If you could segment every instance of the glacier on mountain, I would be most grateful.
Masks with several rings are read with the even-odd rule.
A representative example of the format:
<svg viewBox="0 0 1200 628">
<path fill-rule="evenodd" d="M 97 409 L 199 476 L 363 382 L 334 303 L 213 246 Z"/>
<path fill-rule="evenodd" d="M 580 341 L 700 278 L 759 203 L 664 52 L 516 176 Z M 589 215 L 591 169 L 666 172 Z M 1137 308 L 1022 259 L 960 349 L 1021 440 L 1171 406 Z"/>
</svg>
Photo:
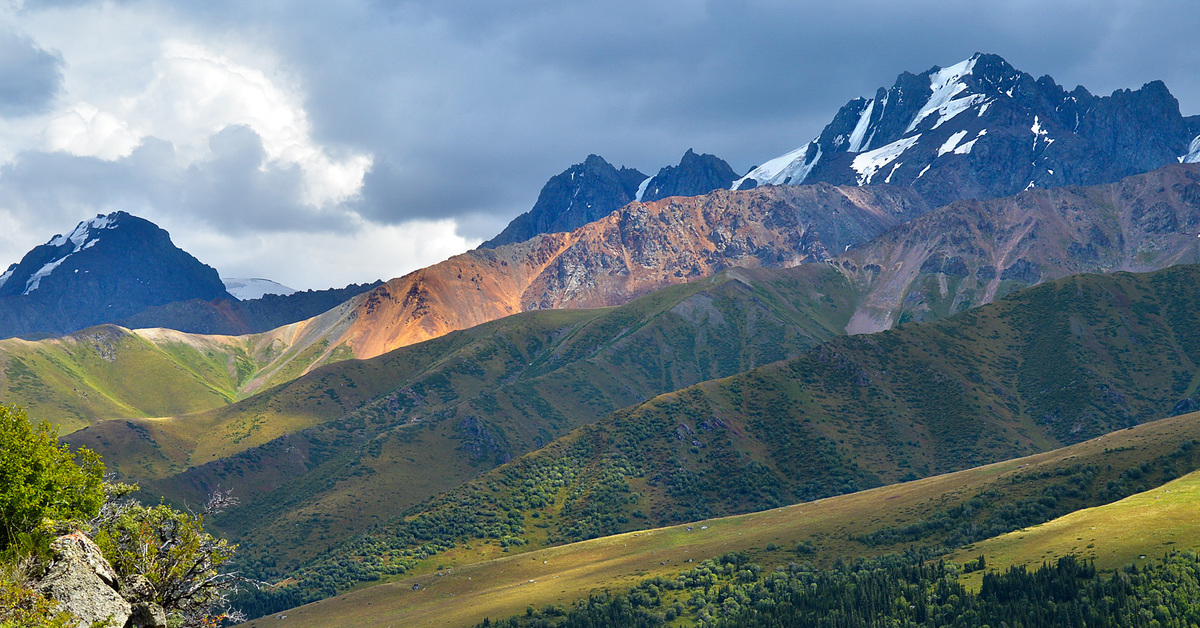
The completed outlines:
<svg viewBox="0 0 1200 628">
<path fill-rule="evenodd" d="M 808 144 L 776 158 L 772 159 L 753 169 L 743 177 L 734 181 L 730 188 L 736 190 L 749 180 L 753 180 L 759 184 L 786 185 L 802 183 L 822 156 L 820 148 L 815 139 Z M 811 150 L 815 151 L 811 160 L 806 160 L 805 155 Z"/>
<path fill-rule="evenodd" d="M 858 185 L 865 185 L 870 184 L 875 175 L 883 168 L 890 164 L 911 147 L 920 139 L 921 133 L 899 140 L 875 150 L 862 153 L 855 157 L 851 166 L 858 174 Z M 888 177 L 885 182 L 890 182 L 891 172 Z M 899 164 L 893 168 L 892 173 L 898 168 Z"/>
<path fill-rule="evenodd" d="M 907 133 L 914 131 L 930 115 L 937 114 L 932 129 L 936 129 L 944 123 L 970 108 L 987 100 L 984 94 L 973 94 L 955 99 L 957 95 L 968 88 L 962 79 L 971 74 L 979 55 L 975 55 L 971 58 L 935 72 L 930 77 L 930 86 L 932 94 L 925 104 L 918 112 L 905 131 Z"/>
</svg>

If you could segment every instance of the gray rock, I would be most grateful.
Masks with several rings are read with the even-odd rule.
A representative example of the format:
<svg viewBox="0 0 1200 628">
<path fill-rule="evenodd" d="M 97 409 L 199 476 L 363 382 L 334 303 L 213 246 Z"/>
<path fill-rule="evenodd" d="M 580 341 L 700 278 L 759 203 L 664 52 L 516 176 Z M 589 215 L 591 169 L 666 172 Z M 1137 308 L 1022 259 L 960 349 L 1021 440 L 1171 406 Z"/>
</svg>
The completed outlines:
<svg viewBox="0 0 1200 628">
<path fill-rule="evenodd" d="M 131 606 L 118 592 L 119 583 L 117 575 L 93 541 L 83 534 L 77 532 L 57 538 L 50 546 L 55 555 L 47 573 L 38 584 L 39 591 L 46 596 L 58 601 L 60 609 L 68 611 L 74 615 L 80 628 L 87 628 L 99 622 L 106 622 L 110 626 L 120 627 L 125 625 L 131 613 Z"/>
<path fill-rule="evenodd" d="M 132 612 L 126 625 L 129 628 L 167 628 L 167 620 L 164 610 L 160 605 L 153 603 L 135 603 L 132 608 Z"/>
<path fill-rule="evenodd" d="M 149 602 L 153 600 L 155 591 L 151 582 L 144 576 L 138 574 L 126 579 L 121 582 L 119 591 L 123 598 L 132 604 L 136 604 L 140 602 Z"/>
</svg>

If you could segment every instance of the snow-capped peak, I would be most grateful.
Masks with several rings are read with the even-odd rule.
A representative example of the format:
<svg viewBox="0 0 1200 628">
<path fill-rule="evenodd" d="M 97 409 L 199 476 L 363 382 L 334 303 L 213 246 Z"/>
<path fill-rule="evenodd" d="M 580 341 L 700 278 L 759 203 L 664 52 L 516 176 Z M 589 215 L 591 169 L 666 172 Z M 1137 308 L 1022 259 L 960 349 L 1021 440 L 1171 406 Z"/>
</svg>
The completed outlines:
<svg viewBox="0 0 1200 628">
<path fill-rule="evenodd" d="M 61 247 L 70 242 L 75 245 L 73 252 L 81 250 L 90 237 L 96 232 L 106 229 L 115 228 L 117 223 L 117 213 L 106 215 L 98 215 L 94 218 L 80 222 L 74 230 L 68 236 L 57 235 L 48 242 L 49 246 Z"/>
<path fill-rule="evenodd" d="M 1189 153 L 1180 158 L 1181 163 L 1200 163 L 1200 136 L 1198 136 L 1192 140 L 1189 146 L 1188 152 Z"/>
<path fill-rule="evenodd" d="M 257 278 L 223 278 L 221 279 L 228 293 L 241 301 L 261 298 L 266 295 L 273 294 L 286 296 L 296 292 L 297 290 L 267 279 Z"/>
<path fill-rule="evenodd" d="M 23 295 L 27 295 L 39 288 L 42 279 L 48 276 L 72 255 L 79 252 L 90 248 L 99 242 L 98 232 L 103 230 L 116 228 L 118 221 L 118 212 L 107 215 L 100 215 L 88 220 L 80 222 L 69 235 L 56 235 L 47 244 L 53 247 L 60 248 L 69 247 L 69 250 L 60 251 L 48 262 L 30 276 L 26 283 Z M 1 287 L 11 275 L 11 269 L 0 282 Z"/>
</svg>

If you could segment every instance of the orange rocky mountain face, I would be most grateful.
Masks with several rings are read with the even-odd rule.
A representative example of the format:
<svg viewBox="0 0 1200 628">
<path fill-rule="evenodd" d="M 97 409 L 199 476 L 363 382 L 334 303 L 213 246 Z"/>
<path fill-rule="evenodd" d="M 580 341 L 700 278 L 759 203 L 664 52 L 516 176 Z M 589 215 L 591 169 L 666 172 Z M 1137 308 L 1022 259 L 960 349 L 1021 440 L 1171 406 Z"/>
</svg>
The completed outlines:
<svg viewBox="0 0 1200 628">
<path fill-rule="evenodd" d="M 822 185 L 767 187 L 744 192 L 719 191 L 699 197 L 674 197 L 650 203 L 632 203 L 608 216 L 569 233 L 544 234 L 522 243 L 485 250 L 473 250 L 391 281 L 355 299 L 348 324 L 336 326 L 328 346 L 349 345 L 356 357 L 366 358 L 515 313 L 539 309 L 580 308 L 619 305 L 648 292 L 734 267 L 785 267 L 828 258 L 927 211 L 929 207 L 910 189 L 882 186 L 867 188 Z"/>
</svg>

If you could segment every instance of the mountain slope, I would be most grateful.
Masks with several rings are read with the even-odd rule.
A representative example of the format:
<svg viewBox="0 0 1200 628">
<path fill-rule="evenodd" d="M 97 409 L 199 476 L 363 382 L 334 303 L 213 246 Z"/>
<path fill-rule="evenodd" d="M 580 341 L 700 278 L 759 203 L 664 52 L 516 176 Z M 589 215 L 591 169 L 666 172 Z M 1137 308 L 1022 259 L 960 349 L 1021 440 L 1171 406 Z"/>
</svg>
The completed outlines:
<svg viewBox="0 0 1200 628">
<path fill-rule="evenodd" d="M 730 267 L 791 266 L 807 260 L 818 260 L 867 240 L 930 208 L 910 190 L 884 187 L 846 188 L 821 185 L 766 189 L 744 192 L 717 191 L 702 197 L 667 199 L 650 203 L 634 203 L 572 232 L 542 235 L 525 242 L 492 249 L 477 249 L 390 281 L 355 301 L 354 319 L 340 336 L 327 336 L 328 347 L 346 346 L 362 359 L 521 311 L 617 305 L 660 288 L 709 275 Z"/>
<path fill-rule="evenodd" d="M 635 583 L 673 577 L 707 559 L 736 552 L 743 553 L 742 562 L 759 564 L 767 574 L 776 566 L 808 562 L 824 568 L 855 557 L 886 555 L 916 549 L 931 557 L 957 546 L 952 538 L 960 527 L 988 534 L 987 527 L 999 523 L 999 529 L 1031 525 L 1055 517 L 1054 513 L 1119 499 L 1128 489 L 1106 493 L 1108 483 L 1145 466 L 1143 486 L 1155 486 L 1168 479 L 1160 467 L 1170 461 L 1180 472 L 1199 461 L 1179 453 L 1200 435 L 1200 417 L 1194 414 L 1157 421 L 1058 450 L 943 475 L 760 512 L 607 537 L 507 556 L 494 543 L 457 547 L 419 561 L 399 579 L 386 578 L 384 582 L 284 613 L 299 626 L 367 625 L 386 620 L 410 626 L 473 626 L 485 617 L 500 618 L 552 604 L 568 604 L 599 590 L 622 592 Z M 945 520 L 952 516 L 952 526 L 915 541 L 874 542 L 890 532 Z M 972 548 L 956 556 L 964 561 L 980 555 Z M 258 614 L 265 608 L 252 603 L 246 607 Z M 693 591 L 683 590 L 681 600 L 686 604 Z M 265 626 L 267 620 L 257 620 L 246 625 Z M 1048 507 L 1046 495 L 1058 495 Z"/>
<path fill-rule="evenodd" d="M 766 184 L 828 183 L 870 185 L 883 183 L 912 186 L 936 206 L 965 198 L 1006 197 L 1032 187 L 1100 184 L 1161 167 L 1185 156 L 1195 132 L 1179 112 L 1178 103 L 1161 81 L 1150 82 L 1137 91 L 1119 90 L 1106 97 L 1094 96 L 1081 86 L 1068 93 L 1048 76 L 1038 79 L 1017 70 L 996 55 L 977 54 L 948 68 L 934 67 L 918 75 L 903 72 L 891 88 L 880 88 L 873 99 L 854 99 L 842 108 L 817 138 L 794 151 L 764 163 L 733 184 L 735 190 Z"/>
<path fill-rule="evenodd" d="M 1081 272 L 1146 271 L 1200 260 L 1200 165 L 1171 165 L 1153 172 L 1127 178 L 1116 183 L 1084 188 L 1072 187 L 1032 190 L 1005 199 L 960 201 L 928 213 L 840 256 L 837 263 L 852 276 L 864 298 L 847 331 L 857 333 L 881 330 L 906 321 L 941 317 L 993 300 L 1016 288 Z"/>
<path fill-rule="evenodd" d="M 168 420 L 118 421 L 68 436 L 67 441 L 100 450 L 111 468 L 177 500 L 197 501 L 215 486 L 235 486 L 248 506 L 213 522 L 238 539 L 271 540 L 275 559 L 282 564 L 296 552 L 310 554 L 326 544 L 312 519 L 336 521 L 341 531 L 357 530 L 396 510 L 419 502 L 586 423 L 660 393 L 793 356 L 837 334 L 854 308 L 845 278 L 828 266 L 811 265 L 792 269 L 736 270 L 648 295 L 620 308 L 530 313 L 512 317 L 408 347 L 371 360 L 330 366 L 233 406 L 201 415 Z M 191 466 L 197 466 L 168 479 L 154 480 Z"/>
<path fill-rule="evenodd" d="M 363 559 L 363 548 L 435 552 L 451 544 L 506 538 L 505 545 L 553 545 L 662 524 L 766 508 L 964 468 L 1053 448 L 1191 408 L 1200 385 L 1200 350 L 1193 333 L 1200 321 L 1200 266 L 1184 266 L 1148 274 L 1084 275 L 1051 282 L 945 320 L 870 335 L 837 338 L 796 359 L 664 395 L 606 417 L 382 525 L 362 540 L 330 553 L 321 565 Z M 248 545 L 250 555 L 270 549 Z"/>
<path fill-rule="evenodd" d="M 175 246 L 166 231 L 143 219 L 121 211 L 82 222 L 67 236 L 57 235 L 44 245 L 36 247 L 0 276 L 0 337 L 36 334 L 62 334 L 98 324 L 118 321 L 152 306 L 190 299 L 209 300 L 229 296 L 216 271 Z"/>
<path fill-rule="evenodd" d="M 1040 525 L 1011 532 L 979 542 L 953 556 L 960 561 L 984 555 L 990 569 L 1001 570 L 1020 565 L 1034 567 L 1042 562 L 1069 555 L 1091 560 L 1101 569 L 1114 569 L 1133 563 L 1145 564 L 1146 559 L 1154 560 L 1167 551 L 1200 550 L 1200 537 L 1194 533 L 1200 518 L 1200 472 L 1186 472 L 1185 476 L 1113 503 L 1076 511 Z M 1142 486 L 1154 486 L 1152 481 Z"/>
<path fill-rule="evenodd" d="M 636 170 L 622 167 L 619 171 L 598 155 L 589 155 L 584 162 L 574 165 L 549 180 L 542 189 L 532 209 L 511 221 L 502 232 L 490 240 L 481 244 L 480 248 L 490 249 L 507 244 L 522 242 L 540 234 L 571 231 L 604 216 L 633 201 L 640 185 L 648 177 Z"/>
</svg>

